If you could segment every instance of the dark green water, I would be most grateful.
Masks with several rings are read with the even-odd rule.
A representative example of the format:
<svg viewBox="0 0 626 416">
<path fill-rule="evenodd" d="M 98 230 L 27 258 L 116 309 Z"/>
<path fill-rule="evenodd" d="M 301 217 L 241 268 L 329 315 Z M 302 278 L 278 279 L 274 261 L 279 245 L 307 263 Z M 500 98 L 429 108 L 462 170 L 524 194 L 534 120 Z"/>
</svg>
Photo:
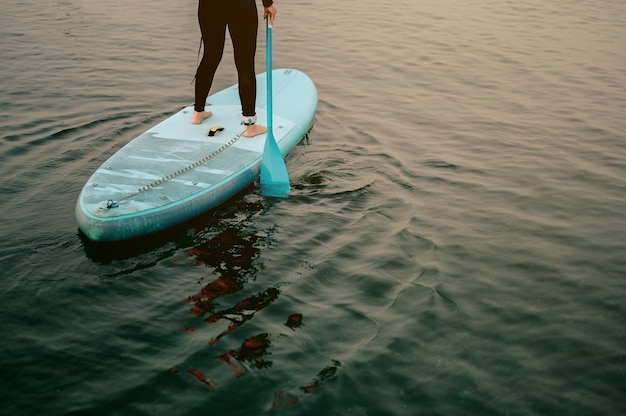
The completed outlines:
<svg viewBox="0 0 626 416">
<path fill-rule="evenodd" d="M 317 83 L 320 102 L 314 131 L 286 160 L 294 190 L 287 200 L 265 200 L 255 183 L 225 205 L 170 232 L 132 243 L 94 246 L 82 238 L 74 221 L 74 205 L 83 184 L 98 166 L 125 143 L 191 101 L 199 39 L 195 1 L 8 0 L 0 12 L 0 312 L 0 413 L 10 415 L 279 415 L 616 415 L 626 413 L 626 213 L 626 4 L 621 1 L 526 0 L 354 1 L 278 1 L 279 15 L 274 31 L 274 66 L 302 69 Z M 214 92 L 236 82 L 230 46 L 214 83 Z M 265 69 L 262 33 L 257 60 L 259 73 Z"/>
</svg>

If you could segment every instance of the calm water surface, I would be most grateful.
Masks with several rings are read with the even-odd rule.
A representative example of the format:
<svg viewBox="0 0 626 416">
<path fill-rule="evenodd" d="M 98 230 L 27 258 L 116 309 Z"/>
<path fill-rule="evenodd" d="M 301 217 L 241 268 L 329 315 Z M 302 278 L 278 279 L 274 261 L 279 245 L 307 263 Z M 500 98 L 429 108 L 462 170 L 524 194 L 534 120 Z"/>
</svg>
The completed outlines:
<svg viewBox="0 0 626 416">
<path fill-rule="evenodd" d="M 287 200 L 263 199 L 256 183 L 224 205 L 170 232 L 133 243 L 94 246 L 80 236 L 74 218 L 74 205 L 83 184 L 99 165 L 129 140 L 192 101 L 193 78 L 200 39 L 196 21 L 197 1 L 7 0 L 0 14 L 0 263 L 1 359 L 0 413 L 10 415 L 88 414 L 93 415 L 323 415 L 614 415 L 626 413 L 626 213 L 626 2 L 603 0 L 278 1 L 279 15 L 274 32 L 274 66 L 302 69 L 317 83 L 320 102 L 314 130 L 286 159 L 294 190 Z M 230 45 L 215 79 L 214 92 L 236 82 Z M 261 31 L 257 71 L 264 72 L 264 39 Z"/>
</svg>

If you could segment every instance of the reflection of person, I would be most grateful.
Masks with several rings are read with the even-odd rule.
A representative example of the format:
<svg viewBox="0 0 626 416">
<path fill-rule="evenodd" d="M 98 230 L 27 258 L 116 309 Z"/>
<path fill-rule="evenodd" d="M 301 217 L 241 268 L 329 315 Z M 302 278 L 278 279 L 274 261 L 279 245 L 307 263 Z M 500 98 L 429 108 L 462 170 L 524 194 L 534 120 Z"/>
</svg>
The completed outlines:
<svg viewBox="0 0 626 416">
<path fill-rule="evenodd" d="M 269 338 L 269 334 L 263 333 L 246 339 L 238 350 L 232 350 L 228 353 L 218 356 L 218 360 L 230 366 L 234 372 L 234 377 L 240 377 L 245 374 L 246 368 L 244 361 L 248 361 L 258 369 L 264 368 L 268 368 L 272 366 L 272 361 L 268 361 L 264 358 L 268 353 L 268 349 L 271 343 Z M 243 368 L 241 370 L 233 361 L 233 359 Z"/>
<path fill-rule="evenodd" d="M 255 313 L 265 308 L 278 298 L 279 290 L 274 287 L 270 287 L 265 291 L 245 299 L 239 302 L 234 306 L 226 310 L 216 313 L 205 320 L 205 324 L 212 324 L 223 318 L 229 319 L 232 323 L 215 338 L 211 339 L 208 343 L 209 346 L 213 345 L 220 339 L 238 328 L 253 317 Z"/>
<path fill-rule="evenodd" d="M 205 111 L 205 102 L 212 84 L 215 73 L 222 57 L 225 40 L 225 34 L 227 26 L 233 43 L 235 64 L 238 72 L 239 93 L 242 109 L 242 121 L 246 126 L 245 137 L 253 137 L 266 132 L 267 128 L 255 124 L 256 120 L 255 104 L 256 98 L 256 78 L 254 62 L 257 42 L 258 14 L 255 0 L 199 0 L 198 16 L 204 50 L 202 59 L 196 73 L 194 111 L 191 123 L 198 124 L 213 114 L 209 111 Z M 277 9 L 272 0 L 262 0 L 264 7 L 264 18 L 269 18 L 273 24 Z"/>
</svg>

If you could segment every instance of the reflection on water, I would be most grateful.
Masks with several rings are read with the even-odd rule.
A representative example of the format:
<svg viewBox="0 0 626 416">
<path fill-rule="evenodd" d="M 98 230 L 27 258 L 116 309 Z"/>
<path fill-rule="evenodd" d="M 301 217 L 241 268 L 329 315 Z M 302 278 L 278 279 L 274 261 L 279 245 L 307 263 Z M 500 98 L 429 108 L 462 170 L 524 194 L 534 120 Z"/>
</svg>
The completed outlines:
<svg viewBox="0 0 626 416">
<path fill-rule="evenodd" d="M 293 391 L 289 391 L 281 390 L 274 392 L 274 400 L 272 404 L 272 408 L 277 409 L 281 409 L 288 408 L 296 404 L 301 396 L 304 394 L 308 394 L 314 392 L 319 387 L 328 382 L 336 377 L 337 373 L 341 366 L 340 361 L 333 360 L 332 364 L 322 369 L 311 381 L 311 382 Z"/>
<path fill-rule="evenodd" d="M 254 367 L 258 369 L 271 367 L 272 363 L 264 358 L 269 354 L 268 349 L 271 343 L 269 338 L 269 334 L 263 333 L 248 338 L 243 341 L 240 348 L 219 356 L 218 360 L 227 364 L 234 370 L 234 377 L 240 377 L 244 375 L 246 368 L 243 361 L 248 361 Z M 241 367 L 236 366 L 237 362 Z"/>
<path fill-rule="evenodd" d="M 256 193 L 247 190 L 223 206 L 174 229 L 151 236 L 127 242 L 107 243 L 94 243 L 82 238 L 84 252 L 94 263 L 109 267 L 111 271 L 100 276 L 106 279 L 117 279 L 154 266 L 160 262 L 178 258 L 177 253 L 184 249 L 184 258 L 192 260 L 196 267 L 206 268 L 207 272 L 198 281 L 202 288 L 183 299 L 197 324 L 181 326 L 182 332 L 192 337 L 202 336 L 213 327 L 217 327 L 216 334 L 207 336 L 204 346 L 212 360 L 204 361 L 202 366 L 183 368 L 179 365 L 169 368 L 175 374 L 183 372 L 212 391 L 219 391 L 220 387 L 228 382 L 220 368 L 230 368 L 230 379 L 239 379 L 252 370 L 270 371 L 278 357 L 272 357 L 272 344 L 286 342 L 285 333 L 296 331 L 305 326 L 306 317 L 302 313 L 295 311 L 287 313 L 281 318 L 285 331 L 272 333 L 262 331 L 242 337 L 237 335 L 239 329 L 247 325 L 256 328 L 262 325 L 254 325 L 254 317 L 278 299 L 285 282 L 274 282 L 258 293 L 249 293 L 260 284 L 256 280 L 257 275 L 264 267 L 260 256 L 262 251 L 273 244 L 274 227 L 262 231 L 254 227 L 255 220 L 268 209 L 265 201 Z M 332 365 L 322 368 L 309 382 L 289 392 L 285 390 L 274 391 L 274 408 L 286 408 L 298 402 L 298 395 L 312 393 L 320 386 L 333 378 L 340 364 L 334 360 Z M 232 338 L 240 346 L 232 348 L 219 342 L 227 337 Z"/>
<path fill-rule="evenodd" d="M 210 346 L 215 344 L 219 339 L 235 330 L 252 318 L 255 313 L 263 309 L 278 298 L 279 292 L 277 288 L 270 288 L 263 292 L 248 298 L 242 300 L 232 307 L 214 314 L 204 321 L 207 324 L 213 324 L 219 321 L 220 319 L 225 318 L 231 322 L 227 329 L 223 331 L 218 335 L 209 341 Z"/>
</svg>

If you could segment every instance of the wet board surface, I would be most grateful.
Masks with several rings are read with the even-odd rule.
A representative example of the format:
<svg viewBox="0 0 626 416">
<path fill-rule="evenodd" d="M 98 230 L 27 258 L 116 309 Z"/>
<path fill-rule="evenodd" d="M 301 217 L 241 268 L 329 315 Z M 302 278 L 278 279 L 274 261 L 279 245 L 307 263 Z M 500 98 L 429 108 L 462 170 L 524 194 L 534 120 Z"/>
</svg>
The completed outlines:
<svg viewBox="0 0 626 416">
<path fill-rule="evenodd" d="M 239 102 L 238 87 L 234 85 L 207 98 L 208 108 L 214 115 L 198 125 L 191 124 L 192 106 L 184 108 L 132 140 L 103 163 L 86 182 L 76 203 L 76 217 L 79 227 L 88 238 L 95 241 L 120 241 L 142 236 L 163 230 L 190 219 L 220 204 L 253 182 L 259 174 L 266 134 L 250 138 L 243 137 L 244 127 L 241 123 L 241 107 Z M 286 155 L 306 134 L 312 125 L 317 107 L 317 93 L 314 84 L 304 73 L 291 69 L 277 69 L 272 72 L 273 84 L 273 134 L 282 154 Z M 257 123 L 267 126 L 265 75 L 260 73 L 257 77 Z M 213 136 L 209 136 L 210 129 L 220 127 Z"/>
</svg>

